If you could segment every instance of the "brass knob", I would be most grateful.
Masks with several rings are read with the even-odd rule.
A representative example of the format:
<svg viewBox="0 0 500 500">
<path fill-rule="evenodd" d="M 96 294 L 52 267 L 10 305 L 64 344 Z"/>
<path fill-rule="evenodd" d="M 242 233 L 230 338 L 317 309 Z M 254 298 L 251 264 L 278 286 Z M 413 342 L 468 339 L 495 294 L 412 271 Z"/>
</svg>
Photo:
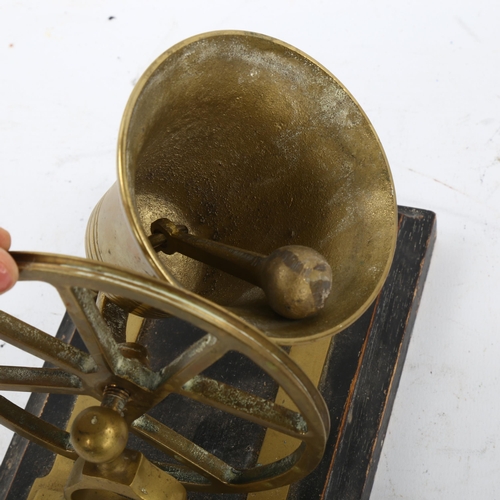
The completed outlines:
<svg viewBox="0 0 500 500">
<path fill-rule="evenodd" d="M 93 406 L 85 409 L 76 417 L 72 425 L 70 435 L 71 444 L 79 456 L 88 462 L 97 463 L 104 463 L 109 462 L 119 457 L 126 447 L 129 433 L 127 424 L 122 416 L 116 411 L 110 408 L 102 406 Z"/>
<path fill-rule="evenodd" d="M 155 250 L 170 254 L 178 252 L 228 273 L 258 286 L 264 290 L 269 304 L 278 314 L 291 319 L 300 319 L 316 315 L 323 307 L 332 287 L 332 271 L 326 259 L 316 251 L 308 247 L 295 245 L 281 247 L 266 256 L 189 234 L 185 226 L 176 224 L 165 218 L 154 221 L 151 227 L 152 234 L 149 239 Z"/>
</svg>

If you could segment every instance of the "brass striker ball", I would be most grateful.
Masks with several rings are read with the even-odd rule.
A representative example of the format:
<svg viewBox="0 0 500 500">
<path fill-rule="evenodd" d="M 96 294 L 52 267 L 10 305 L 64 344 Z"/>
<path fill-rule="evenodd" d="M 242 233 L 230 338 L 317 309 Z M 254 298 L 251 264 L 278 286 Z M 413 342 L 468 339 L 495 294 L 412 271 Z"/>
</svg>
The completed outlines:
<svg viewBox="0 0 500 500">
<path fill-rule="evenodd" d="M 73 447 L 79 456 L 88 462 L 97 463 L 103 463 L 111 461 L 117 458 L 125 449 L 128 439 L 128 427 L 123 417 L 117 412 L 110 408 L 96 406 L 92 406 L 85 409 L 76 417 L 72 425 L 70 433 L 70 440 Z"/>
<path fill-rule="evenodd" d="M 292 245 L 279 248 L 266 257 L 261 272 L 261 283 L 271 307 L 282 316 L 292 319 L 301 319 L 316 315 L 324 306 L 326 300 L 330 293 L 332 285 L 332 274 L 331 267 L 323 256 L 316 251 L 308 247 L 297 245 Z"/>
</svg>

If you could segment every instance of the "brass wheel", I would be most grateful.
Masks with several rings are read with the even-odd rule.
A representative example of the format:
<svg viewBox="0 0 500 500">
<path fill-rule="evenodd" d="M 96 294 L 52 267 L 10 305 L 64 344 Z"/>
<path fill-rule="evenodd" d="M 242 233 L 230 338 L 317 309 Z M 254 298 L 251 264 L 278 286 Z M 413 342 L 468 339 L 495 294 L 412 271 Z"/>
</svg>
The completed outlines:
<svg viewBox="0 0 500 500">
<path fill-rule="evenodd" d="M 23 281 L 37 280 L 49 283 L 57 289 L 87 348 L 87 353 L 0 311 L 0 339 L 55 365 L 58 368 L 0 367 L 0 390 L 90 395 L 101 401 L 110 389 L 121 391 L 127 395 L 123 413 L 131 431 L 163 452 L 175 458 L 181 465 L 168 467 L 168 472 L 190 489 L 227 492 L 256 491 L 274 488 L 296 481 L 313 470 L 321 459 L 329 430 L 328 412 L 320 394 L 298 366 L 277 346 L 258 330 L 223 308 L 192 293 L 160 281 L 129 273 L 114 267 L 82 259 L 45 254 L 14 253 Z M 289 456 L 270 464 L 256 466 L 246 470 L 237 470 L 145 413 L 171 393 L 177 393 L 300 440 L 300 446 Z M 96 305 L 94 290 L 140 302 L 182 319 L 204 330 L 207 334 L 161 370 L 153 371 L 137 357 L 123 351 Z M 200 374 L 229 351 L 240 352 L 269 374 L 288 393 L 298 410 L 293 411 L 274 403 L 204 376 Z M 12 430 L 49 449 L 72 459 L 78 457 L 70 442 L 68 433 L 30 414 L 2 397 L 0 401 L 0 422 Z"/>
</svg>

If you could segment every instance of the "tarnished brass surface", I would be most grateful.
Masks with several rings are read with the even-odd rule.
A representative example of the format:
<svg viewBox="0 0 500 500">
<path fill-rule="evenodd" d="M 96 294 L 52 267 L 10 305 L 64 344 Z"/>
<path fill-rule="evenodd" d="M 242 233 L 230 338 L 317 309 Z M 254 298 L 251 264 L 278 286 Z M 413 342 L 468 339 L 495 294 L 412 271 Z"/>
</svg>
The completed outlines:
<svg viewBox="0 0 500 500">
<path fill-rule="evenodd" d="M 325 404 L 318 391 L 304 373 L 283 351 L 260 332 L 227 310 L 196 295 L 164 282 L 130 274 L 117 268 L 81 259 L 43 254 L 13 253 L 20 270 L 20 279 L 46 281 L 57 289 L 88 350 L 88 354 L 40 331 L 4 313 L 0 312 L 0 338 L 58 367 L 47 369 L 0 367 L 0 389 L 5 390 L 20 390 L 90 395 L 101 402 L 110 396 L 109 387 L 117 388 L 127 393 L 126 403 L 115 407 L 121 412 L 131 431 L 160 450 L 174 457 L 181 465 L 168 465 L 168 472 L 188 488 L 206 491 L 238 492 L 270 489 L 295 481 L 309 473 L 321 459 L 329 430 L 329 418 Z M 243 470 L 236 469 L 144 413 L 173 392 L 194 399 L 299 440 L 301 445 L 285 459 Z M 126 336 L 112 331 L 113 325 L 103 320 L 95 302 L 95 295 L 90 289 L 142 302 L 149 306 L 185 320 L 206 331 L 206 335 L 173 361 L 158 371 L 151 370 L 141 359 L 146 359 L 138 348 L 139 357 L 123 355 L 116 339 Z M 229 351 L 237 351 L 246 356 L 270 375 L 290 397 L 297 410 L 292 410 L 201 375 L 203 371 Z M 67 432 L 42 421 L 2 398 L 0 402 L 0 421 L 9 428 L 68 458 L 77 459 Z"/>
<path fill-rule="evenodd" d="M 290 358 L 298 364 L 304 371 L 313 384 L 318 387 L 325 364 L 326 357 L 331 347 L 331 344 L 335 342 L 335 337 L 318 339 L 314 343 L 296 345 L 291 348 L 289 354 Z M 293 450 L 298 446 L 298 442 L 283 435 L 277 432 L 272 429 L 268 429 L 261 447 L 258 461 L 263 464 L 270 463 L 288 455 Z M 290 485 L 286 485 L 279 488 L 264 491 L 249 493 L 246 500 L 286 500 Z M 276 397 L 276 402 L 283 405 L 288 408 L 294 409 L 293 403 L 287 394 L 280 388 Z"/>
<path fill-rule="evenodd" d="M 104 466 L 86 462 L 80 458 L 75 463 L 65 489 L 65 500 L 118 500 L 125 498 L 132 500 L 186 500 L 186 490 L 178 481 L 152 464 L 140 453 L 128 450 L 120 458 L 118 463 L 113 463 L 113 469 L 111 473 Z"/>
<path fill-rule="evenodd" d="M 267 302 L 273 310 L 282 316 L 291 319 L 301 319 L 318 314 L 323 308 L 331 290 L 332 274 L 329 264 L 320 254 L 311 248 L 298 245 L 290 245 L 278 248 L 267 256 L 189 234 L 186 226 L 178 225 L 163 217 L 153 222 L 151 228 L 152 234 L 149 239 L 155 250 L 171 255 L 177 252 L 209 265 L 262 288 L 266 295 Z"/>
<path fill-rule="evenodd" d="M 299 50 L 266 36 L 243 32 L 218 32 L 200 35 L 180 43 L 161 55 L 146 71 L 134 89 L 123 116 L 118 145 L 118 181 L 97 205 L 89 222 L 87 236 L 87 255 L 94 259 L 113 263 L 191 290 L 222 305 L 282 344 L 305 342 L 340 331 L 356 320 L 376 297 L 389 271 L 396 242 L 396 201 L 390 170 L 381 144 L 364 112 L 345 88 L 330 72 Z M 190 233 L 266 255 L 284 245 L 307 245 L 325 256 L 333 271 L 332 292 L 323 311 L 315 317 L 295 322 L 280 317 L 267 306 L 262 290 L 181 255 L 157 255 L 148 239 L 152 222 L 164 216 L 188 227 Z M 134 311 L 147 313 L 146 307 Z"/>
</svg>

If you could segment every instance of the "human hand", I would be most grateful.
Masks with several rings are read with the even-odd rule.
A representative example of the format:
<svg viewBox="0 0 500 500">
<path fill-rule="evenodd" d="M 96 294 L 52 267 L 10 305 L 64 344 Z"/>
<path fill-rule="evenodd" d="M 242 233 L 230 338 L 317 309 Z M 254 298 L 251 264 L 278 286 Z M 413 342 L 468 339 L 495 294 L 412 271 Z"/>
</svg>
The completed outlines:
<svg viewBox="0 0 500 500">
<path fill-rule="evenodd" d="M 0 294 L 12 288 L 17 281 L 18 277 L 18 268 L 13 258 L 8 252 L 11 242 L 10 234 L 5 230 L 0 227 Z"/>
</svg>

